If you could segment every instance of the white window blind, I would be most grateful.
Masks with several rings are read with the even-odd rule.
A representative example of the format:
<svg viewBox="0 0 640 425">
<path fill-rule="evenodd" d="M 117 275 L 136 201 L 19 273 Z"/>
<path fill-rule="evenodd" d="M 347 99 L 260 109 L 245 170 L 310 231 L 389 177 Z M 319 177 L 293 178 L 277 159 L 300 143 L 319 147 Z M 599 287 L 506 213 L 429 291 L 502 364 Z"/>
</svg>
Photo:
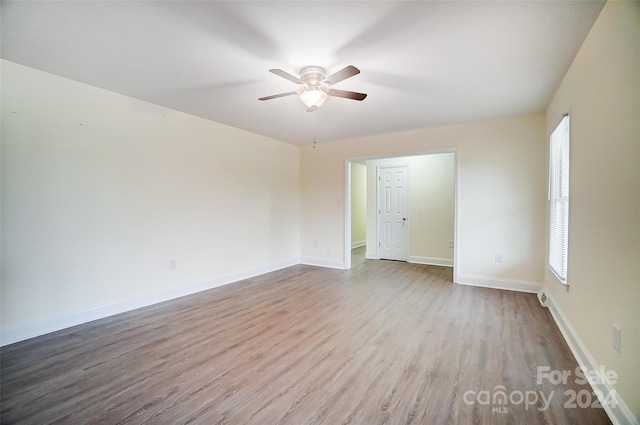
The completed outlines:
<svg viewBox="0 0 640 425">
<path fill-rule="evenodd" d="M 549 204 L 549 253 L 548 264 L 551 269 L 563 283 L 567 283 L 568 232 L 569 210 L 569 117 L 567 114 L 550 136 L 549 190 L 548 194 Z"/>
</svg>

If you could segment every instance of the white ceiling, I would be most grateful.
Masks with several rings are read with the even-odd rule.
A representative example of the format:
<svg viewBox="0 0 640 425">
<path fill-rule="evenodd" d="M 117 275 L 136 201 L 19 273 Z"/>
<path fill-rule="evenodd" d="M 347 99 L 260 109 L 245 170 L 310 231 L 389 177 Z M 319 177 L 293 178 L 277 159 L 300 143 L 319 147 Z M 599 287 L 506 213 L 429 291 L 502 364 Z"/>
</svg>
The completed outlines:
<svg viewBox="0 0 640 425">
<path fill-rule="evenodd" d="M 318 142 L 379 134 L 544 111 L 561 80 L 603 6 L 603 1 L 430 1 L 426 2 L 370 1 L 275 2 L 171 1 L 104 2 L 98 1 L 2 1 L 1 53 L 4 59 L 294 144 L 312 144 L 315 132 Z M 296 85 L 267 71 L 277 67 L 297 76 L 303 66 L 323 66 L 329 74 L 351 64 L 361 69 L 361 74 L 336 84 L 336 88 L 368 93 L 363 102 L 330 97 L 318 111 L 309 113 L 296 95 L 260 103 L 258 97 L 295 90 Z"/>
</svg>

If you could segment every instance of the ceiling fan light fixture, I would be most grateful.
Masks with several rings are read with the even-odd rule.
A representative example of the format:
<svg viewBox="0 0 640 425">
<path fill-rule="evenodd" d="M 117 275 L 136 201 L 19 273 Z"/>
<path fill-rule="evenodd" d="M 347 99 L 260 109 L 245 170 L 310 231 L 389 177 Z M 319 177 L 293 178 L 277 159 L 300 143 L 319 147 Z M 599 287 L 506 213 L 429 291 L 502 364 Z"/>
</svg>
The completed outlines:
<svg viewBox="0 0 640 425">
<path fill-rule="evenodd" d="M 316 108 L 322 105 L 328 96 L 326 92 L 322 90 L 316 88 L 312 88 L 304 91 L 300 94 L 300 98 L 305 105 L 309 108 Z"/>
</svg>

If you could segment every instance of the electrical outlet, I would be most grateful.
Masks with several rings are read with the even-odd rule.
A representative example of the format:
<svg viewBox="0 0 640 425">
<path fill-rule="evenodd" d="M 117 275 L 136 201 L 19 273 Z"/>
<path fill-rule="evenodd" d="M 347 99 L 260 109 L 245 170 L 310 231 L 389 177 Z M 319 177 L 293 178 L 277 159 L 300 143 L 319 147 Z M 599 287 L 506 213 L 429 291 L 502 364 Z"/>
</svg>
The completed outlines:
<svg viewBox="0 0 640 425">
<path fill-rule="evenodd" d="M 176 259 L 171 259 L 169 262 L 169 270 L 175 270 L 177 268 L 177 264 Z"/>
<path fill-rule="evenodd" d="M 495 253 L 495 262 L 498 263 L 502 263 L 503 261 L 503 254 L 501 253 Z"/>
<path fill-rule="evenodd" d="M 448 243 L 448 247 L 450 248 L 454 248 L 454 242 L 453 240 L 449 240 Z"/>
<path fill-rule="evenodd" d="M 613 327 L 613 347 L 616 351 L 620 353 L 621 349 L 621 330 L 618 326 L 614 324 Z"/>
</svg>

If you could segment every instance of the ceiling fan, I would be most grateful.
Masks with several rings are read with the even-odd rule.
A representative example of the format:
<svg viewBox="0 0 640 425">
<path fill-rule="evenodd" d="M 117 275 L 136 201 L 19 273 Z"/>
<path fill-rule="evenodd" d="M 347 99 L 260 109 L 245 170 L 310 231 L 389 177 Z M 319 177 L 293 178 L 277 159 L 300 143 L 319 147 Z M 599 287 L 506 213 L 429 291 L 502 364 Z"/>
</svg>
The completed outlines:
<svg viewBox="0 0 640 425">
<path fill-rule="evenodd" d="M 299 78 L 292 75 L 280 69 L 270 69 L 269 71 L 288 80 L 301 85 L 298 90 L 259 98 L 262 101 L 293 95 L 299 95 L 301 100 L 307 107 L 308 112 L 316 110 L 326 99 L 329 96 L 339 97 L 361 101 L 365 99 L 367 94 L 341 90 L 331 88 L 332 85 L 356 75 L 361 71 L 355 67 L 350 65 L 326 77 L 324 69 L 319 67 L 313 66 L 303 68 Z"/>
</svg>

